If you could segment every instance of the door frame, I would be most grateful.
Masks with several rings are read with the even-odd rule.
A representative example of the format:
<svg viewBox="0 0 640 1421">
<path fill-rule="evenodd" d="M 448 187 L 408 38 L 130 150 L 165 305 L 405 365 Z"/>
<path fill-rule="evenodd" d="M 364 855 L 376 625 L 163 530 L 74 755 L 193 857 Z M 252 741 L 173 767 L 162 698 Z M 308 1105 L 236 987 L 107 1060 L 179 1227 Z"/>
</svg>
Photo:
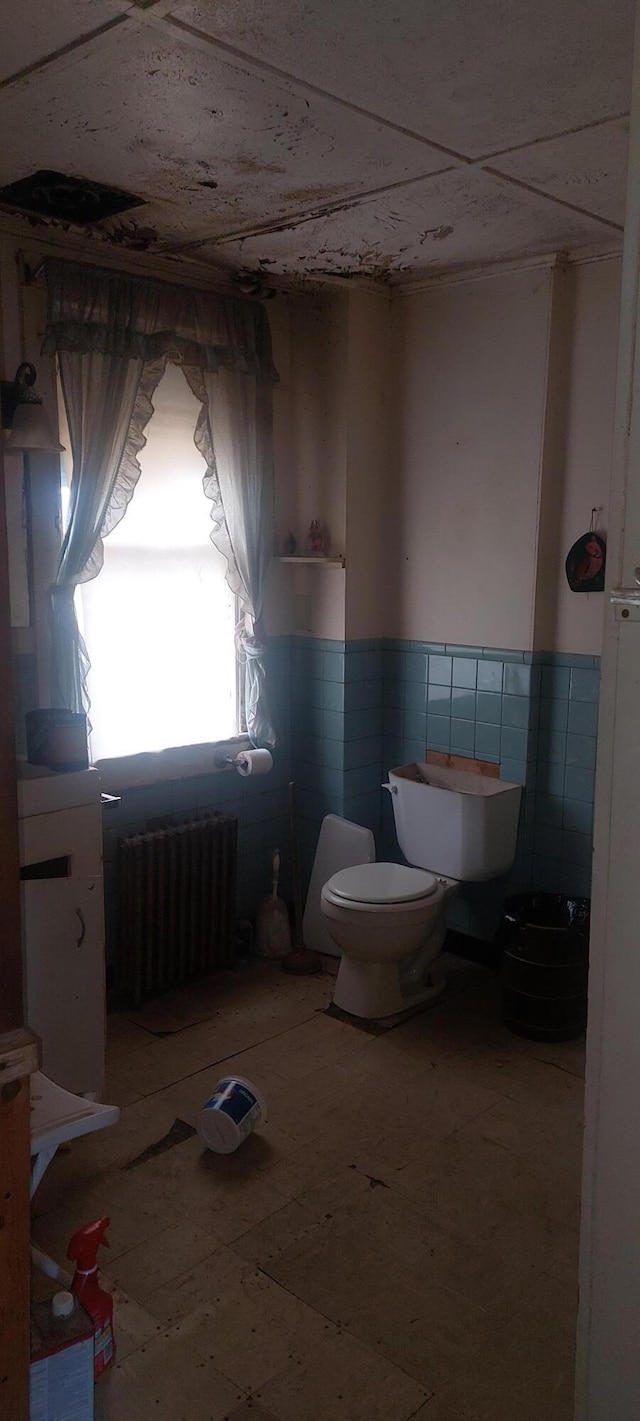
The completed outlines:
<svg viewBox="0 0 640 1421">
<path fill-rule="evenodd" d="M 29 1411 L 30 1175 L 30 1074 L 38 1067 L 36 1039 L 24 1027 L 15 731 L 12 686 L 12 655 L 4 469 L 0 451 L 0 687 L 0 979 L 0 1183 L 1 1215 L 0 1240 L 0 1414 L 16 1421 L 27 1421 Z"/>
<path fill-rule="evenodd" d="M 608 549 L 608 588 L 605 598 L 596 788 L 587 1057 L 576 1394 L 576 1421 L 629 1421 L 640 1413 L 640 1126 L 638 1106 L 640 1091 L 640 736 L 635 729 L 640 713 L 640 609 L 632 601 L 640 592 L 633 570 L 640 564 L 640 3 L 636 11 L 632 112 L 629 148 Z M 628 589 L 626 608 L 611 601 L 613 589 Z"/>
</svg>

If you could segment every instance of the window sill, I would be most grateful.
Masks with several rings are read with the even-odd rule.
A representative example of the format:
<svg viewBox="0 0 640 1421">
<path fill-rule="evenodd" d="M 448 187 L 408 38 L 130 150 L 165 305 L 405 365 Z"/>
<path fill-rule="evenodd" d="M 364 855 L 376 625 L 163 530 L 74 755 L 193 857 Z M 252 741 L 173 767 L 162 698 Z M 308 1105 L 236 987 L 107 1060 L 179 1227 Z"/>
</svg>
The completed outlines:
<svg viewBox="0 0 640 1421">
<path fill-rule="evenodd" d="M 133 755 L 99 760 L 95 764 L 101 778 L 101 786 L 104 793 L 117 796 L 130 789 L 168 781 L 188 779 L 216 773 L 226 774 L 229 767 L 220 767 L 215 761 L 226 753 L 235 754 L 250 747 L 249 737 L 245 734 L 222 741 L 189 746 L 175 747 L 156 752 L 145 752 Z"/>
</svg>

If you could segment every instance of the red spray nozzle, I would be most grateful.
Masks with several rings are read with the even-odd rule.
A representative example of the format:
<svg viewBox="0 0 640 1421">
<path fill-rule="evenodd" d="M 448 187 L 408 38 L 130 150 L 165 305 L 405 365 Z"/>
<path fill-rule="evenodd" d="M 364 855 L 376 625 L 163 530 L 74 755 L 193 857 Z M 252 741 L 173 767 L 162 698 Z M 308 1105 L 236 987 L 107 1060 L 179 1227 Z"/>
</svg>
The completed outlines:
<svg viewBox="0 0 640 1421">
<path fill-rule="evenodd" d="M 68 1259 L 77 1262 L 78 1269 L 83 1272 L 89 1271 L 96 1267 L 97 1255 L 100 1246 L 110 1247 L 105 1233 L 110 1224 L 110 1218 L 104 1217 L 81 1228 L 72 1238 L 69 1244 L 67 1254 Z"/>
</svg>

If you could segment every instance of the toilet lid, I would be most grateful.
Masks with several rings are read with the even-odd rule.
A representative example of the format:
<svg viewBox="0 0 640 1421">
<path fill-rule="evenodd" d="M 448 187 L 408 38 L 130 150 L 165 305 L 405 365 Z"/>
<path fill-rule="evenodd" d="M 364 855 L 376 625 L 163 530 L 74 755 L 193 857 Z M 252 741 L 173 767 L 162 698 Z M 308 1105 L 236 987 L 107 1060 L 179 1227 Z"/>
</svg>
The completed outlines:
<svg viewBox="0 0 640 1421">
<path fill-rule="evenodd" d="M 364 864 L 342 870 L 329 879 L 326 888 L 336 896 L 352 902 L 378 904 L 404 903 L 418 900 L 431 895 L 437 889 L 437 880 L 433 875 L 425 871 L 397 864 L 376 862 L 371 864 Z"/>
</svg>

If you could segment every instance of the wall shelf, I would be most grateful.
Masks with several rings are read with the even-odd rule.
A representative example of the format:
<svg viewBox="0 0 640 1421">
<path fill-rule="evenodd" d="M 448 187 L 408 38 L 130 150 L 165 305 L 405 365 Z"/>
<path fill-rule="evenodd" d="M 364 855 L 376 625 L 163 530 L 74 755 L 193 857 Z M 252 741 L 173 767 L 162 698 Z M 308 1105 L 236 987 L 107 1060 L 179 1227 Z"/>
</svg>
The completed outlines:
<svg viewBox="0 0 640 1421">
<path fill-rule="evenodd" d="M 333 567 L 345 567 L 345 560 L 343 556 L 339 557 L 323 557 L 290 555 L 292 556 L 276 556 L 275 561 L 286 564 L 297 565 Z"/>
</svg>

